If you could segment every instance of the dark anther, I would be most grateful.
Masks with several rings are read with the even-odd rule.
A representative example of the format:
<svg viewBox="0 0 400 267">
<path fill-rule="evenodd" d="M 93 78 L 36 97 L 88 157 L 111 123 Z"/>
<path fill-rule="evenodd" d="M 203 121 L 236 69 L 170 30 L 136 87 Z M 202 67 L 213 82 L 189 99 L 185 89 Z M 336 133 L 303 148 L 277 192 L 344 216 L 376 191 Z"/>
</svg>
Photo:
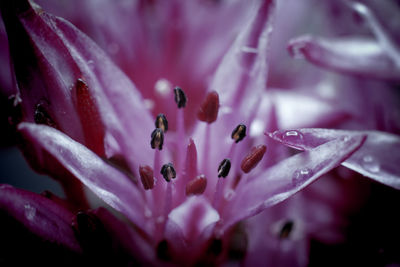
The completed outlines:
<svg viewBox="0 0 400 267">
<path fill-rule="evenodd" d="M 293 221 L 289 221 L 291 220 L 288 221 L 284 223 L 286 224 L 283 225 L 279 234 L 279 238 L 284 239 L 284 238 L 288 238 L 293 229 L 294 225 Z"/>
<path fill-rule="evenodd" d="M 141 180 L 142 183 L 145 190 L 152 189 L 154 186 L 154 180 L 153 169 L 149 166 L 145 165 L 147 166 L 139 166 L 139 172 Z"/>
<path fill-rule="evenodd" d="M 231 163 L 229 159 L 225 159 L 219 164 L 218 171 L 218 177 L 222 177 L 225 178 L 229 173 L 231 167 Z"/>
<path fill-rule="evenodd" d="M 207 180 L 204 175 L 201 175 L 199 176 L 187 183 L 186 188 L 186 194 L 187 196 L 192 195 L 198 195 L 202 194 L 205 190 L 207 185 Z"/>
<path fill-rule="evenodd" d="M 244 138 L 246 135 L 246 126 L 244 124 L 240 124 L 232 131 L 231 138 L 237 143 L 244 139 Z"/>
<path fill-rule="evenodd" d="M 56 128 L 56 124 L 55 123 L 48 113 L 44 106 L 43 105 L 39 103 L 38 105 L 37 103 L 34 113 L 34 119 L 35 123 L 40 124 L 42 124 L 50 126 Z"/>
<path fill-rule="evenodd" d="M 162 148 L 164 140 L 164 135 L 163 131 L 159 128 L 157 128 L 152 132 L 151 137 L 151 145 L 152 149 L 159 148 L 157 149 L 162 150 Z"/>
<path fill-rule="evenodd" d="M 169 249 L 169 246 L 167 240 L 163 239 L 165 240 L 160 241 L 160 242 L 157 246 L 156 251 L 157 257 L 161 260 L 166 261 L 170 261 L 171 259 L 171 253 Z"/>
<path fill-rule="evenodd" d="M 156 128 L 160 128 L 164 133 L 168 131 L 168 122 L 164 114 L 160 113 L 161 114 L 158 114 L 155 122 L 155 126 Z"/>
<path fill-rule="evenodd" d="M 241 166 L 242 171 L 246 173 L 249 173 L 252 169 L 256 167 L 257 165 L 262 159 L 267 149 L 265 145 L 260 145 L 256 147 L 253 147 L 251 150 L 245 157 L 242 161 Z"/>
<path fill-rule="evenodd" d="M 210 123 L 214 122 L 217 118 L 219 109 L 219 97 L 218 93 L 214 91 L 215 92 L 212 92 L 208 93 L 205 99 L 201 105 L 197 115 L 198 119 L 205 122 Z"/>
<path fill-rule="evenodd" d="M 187 100 L 187 98 L 183 90 L 179 87 L 175 87 L 174 91 L 175 101 L 178 107 L 178 108 L 182 108 L 186 106 Z"/>
<path fill-rule="evenodd" d="M 170 179 L 176 178 L 176 172 L 174 168 L 172 163 L 168 163 L 163 165 L 160 172 L 163 176 L 166 181 L 169 182 L 172 180 Z"/>
<path fill-rule="evenodd" d="M 211 243 L 207 251 L 209 255 L 210 254 L 217 256 L 221 254 L 223 246 L 222 241 L 223 240 L 219 239 L 214 238 L 211 242 Z"/>
</svg>

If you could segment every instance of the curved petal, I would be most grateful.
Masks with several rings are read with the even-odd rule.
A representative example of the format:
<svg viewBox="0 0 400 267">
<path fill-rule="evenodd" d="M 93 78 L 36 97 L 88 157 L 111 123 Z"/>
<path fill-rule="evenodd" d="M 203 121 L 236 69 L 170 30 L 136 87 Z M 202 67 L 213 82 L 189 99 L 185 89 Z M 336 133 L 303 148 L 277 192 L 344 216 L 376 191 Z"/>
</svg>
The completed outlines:
<svg viewBox="0 0 400 267">
<path fill-rule="evenodd" d="M 335 71 L 369 77 L 391 80 L 400 80 L 400 66 L 391 58 L 380 44 L 373 40 L 362 38 L 344 38 L 330 39 L 319 37 L 313 37 L 308 35 L 299 37 L 290 41 L 288 45 L 288 50 L 293 57 L 304 58 L 312 63 L 329 69 Z"/>
<path fill-rule="evenodd" d="M 12 3 L 8 2 L 1 5 L 9 36 L 12 57 L 21 92 L 22 104 L 28 121 L 38 121 L 35 117 L 40 104 L 42 108 L 41 113 L 46 115 L 47 122 L 52 121 L 52 125 L 60 129 L 79 142 L 84 143 L 99 155 L 104 155 L 104 148 L 108 157 L 122 153 L 130 164 L 132 170 L 136 170 L 139 159 L 145 162 L 150 162 L 152 153 L 146 141 L 153 127 L 152 119 L 146 109 L 141 96 L 136 88 L 130 81 L 95 43 L 71 24 L 64 20 L 48 14 L 36 6 L 24 0 L 20 0 Z"/>
<path fill-rule="evenodd" d="M 31 232 L 46 241 L 54 244 L 63 246 L 75 252 L 80 252 L 81 250 L 79 243 L 76 239 L 71 225 L 73 214 L 62 206 L 40 195 L 27 191 L 15 188 L 8 185 L 0 185 L 0 210 L 6 212 L 10 216 L 20 223 Z"/>
<path fill-rule="evenodd" d="M 208 200 L 202 196 L 192 196 L 179 206 L 170 212 L 168 217 L 178 225 L 182 230 L 185 239 L 191 242 L 195 241 L 205 228 L 213 223 L 217 222 L 219 219 L 219 215 L 217 211 L 213 208 Z"/>
<path fill-rule="evenodd" d="M 355 152 L 352 156 L 341 164 L 372 179 L 389 186 L 400 189 L 400 152 L 400 137 L 392 134 L 376 131 L 348 131 L 344 130 L 314 129 L 301 129 L 289 131 L 278 131 L 268 134 L 271 138 L 288 146 L 301 150 L 310 150 L 322 144 L 338 138 L 345 138 L 363 134 L 367 136 L 367 139 L 360 149 Z"/>
<path fill-rule="evenodd" d="M 23 136 L 34 144 L 37 155 L 40 161 L 43 152 L 47 152 L 52 156 L 70 172 L 105 202 L 112 207 L 126 215 L 135 224 L 146 231 L 144 209 L 145 211 L 146 205 L 140 191 L 129 178 L 106 163 L 94 153 L 79 143 L 53 128 L 47 126 L 28 123 L 21 123 L 18 128 Z"/>
<path fill-rule="evenodd" d="M 236 193 L 232 200 L 228 202 L 221 217 L 224 223 L 223 229 L 226 229 L 234 223 L 240 220 L 256 214 L 268 207 L 276 204 L 286 199 L 297 192 L 302 189 L 325 173 L 336 167 L 358 149 L 365 140 L 365 135 L 355 135 L 344 140 L 340 139 L 336 139 L 305 152 L 291 157 L 278 163 L 255 177 L 251 177 L 244 183 L 239 183 Z"/>
</svg>

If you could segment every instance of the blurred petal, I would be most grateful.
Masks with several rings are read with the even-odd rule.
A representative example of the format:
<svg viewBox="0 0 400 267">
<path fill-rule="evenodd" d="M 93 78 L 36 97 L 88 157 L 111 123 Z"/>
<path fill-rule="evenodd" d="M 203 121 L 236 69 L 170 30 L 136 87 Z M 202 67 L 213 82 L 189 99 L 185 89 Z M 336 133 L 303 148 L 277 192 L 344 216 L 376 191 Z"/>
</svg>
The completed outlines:
<svg viewBox="0 0 400 267">
<path fill-rule="evenodd" d="M 325 173 L 336 167 L 358 149 L 365 139 L 365 136 L 360 134 L 350 137 L 346 140 L 337 139 L 319 146 L 311 150 L 304 153 L 298 154 L 280 162 L 255 177 L 249 177 L 247 181 L 238 185 L 236 193 L 232 201 L 227 203 L 222 216 L 224 223 L 224 229 L 238 221 L 256 214 L 268 207 L 276 204 L 286 199 L 305 187 Z"/>
<path fill-rule="evenodd" d="M 98 196 L 109 205 L 124 214 L 134 223 L 145 230 L 145 222 L 144 211 L 146 205 L 139 190 L 129 178 L 106 163 L 91 151 L 79 143 L 76 142 L 64 134 L 50 127 L 42 125 L 37 125 L 29 123 L 20 123 L 19 130 L 25 138 L 29 140 L 36 145 L 35 149 L 39 159 L 44 151 L 48 153 L 52 156 L 77 178 Z"/>
<path fill-rule="evenodd" d="M 5 212 L 30 231 L 35 235 L 47 242 L 62 246 L 70 250 L 77 252 L 81 250 L 78 242 L 75 238 L 74 232 L 71 226 L 73 215 L 70 211 L 50 200 L 40 195 L 23 190 L 17 189 L 8 185 L 0 185 L 0 211 Z M 18 233 L 13 233 L 17 236 Z"/>
<path fill-rule="evenodd" d="M 15 2 L 2 4 L 2 10 L 8 31 L 12 57 L 23 101 L 24 113 L 29 121 L 35 121 L 34 115 L 40 104 L 45 110 L 45 114 L 54 122 L 55 126 L 79 142 L 85 143 L 98 154 L 103 155 L 101 146 L 105 146 L 107 156 L 123 153 L 134 171 L 138 160 L 151 161 L 151 154 L 147 142 L 138 142 L 138 140 L 147 140 L 149 133 L 153 127 L 151 118 L 144 105 L 140 94 L 127 77 L 119 70 L 96 44 L 71 24 L 62 19 L 53 16 L 23 0 Z M 88 124 L 96 126 L 97 131 L 92 131 Z M 95 145 L 92 140 L 99 140 Z M 103 144 L 104 138 L 107 143 Z"/>
<path fill-rule="evenodd" d="M 195 241 L 205 228 L 211 224 L 217 222 L 219 219 L 219 215 L 217 211 L 213 208 L 208 200 L 202 196 L 192 196 L 179 206 L 170 212 L 169 219 L 173 220 L 182 230 L 185 239 L 191 242 Z"/>
<path fill-rule="evenodd" d="M 291 131 L 279 131 L 269 134 L 270 137 L 288 146 L 302 150 L 310 150 L 322 144 L 338 138 L 348 138 L 363 134 L 368 137 L 360 149 L 355 152 L 349 159 L 341 164 L 372 179 L 389 186 L 400 189 L 400 154 L 396 152 L 400 150 L 400 137 L 387 133 L 375 131 L 352 131 L 340 130 L 318 129 L 300 129 Z M 291 133 L 288 137 L 288 132 Z"/>
<path fill-rule="evenodd" d="M 289 41 L 288 49 L 291 55 L 298 58 L 304 58 L 312 63 L 329 69 L 335 71 L 369 77 L 391 80 L 400 80 L 400 67 L 396 61 L 388 55 L 386 50 L 377 42 L 373 40 L 362 38 L 345 38 L 329 39 L 321 37 L 302 36 Z"/>
</svg>

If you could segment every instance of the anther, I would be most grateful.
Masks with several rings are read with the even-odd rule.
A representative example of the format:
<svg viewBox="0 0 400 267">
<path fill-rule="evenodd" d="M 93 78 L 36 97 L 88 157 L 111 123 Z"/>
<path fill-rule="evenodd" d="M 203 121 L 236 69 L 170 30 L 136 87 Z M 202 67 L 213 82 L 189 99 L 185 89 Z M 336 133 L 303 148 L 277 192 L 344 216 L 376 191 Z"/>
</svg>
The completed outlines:
<svg viewBox="0 0 400 267">
<path fill-rule="evenodd" d="M 256 147 L 253 147 L 251 150 L 245 157 L 242 161 L 241 166 L 242 171 L 246 173 L 249 173 L 252 169 L 256 167 L 257 165 L 262 159 L 267 149 L 265 145 L 260 145 Z"/>
<path fill-rule="evenodd" d="M 282 227 L 279 234 L 279 238 L 283 239 L 284 238 L 288 238 L 293 229 L 294 225 L 293 221 L 290 221 L 290 220 L 286 222 Z"/>
<path fill-rule="evenodd" d="M 217 92 L 213 91 L 213 92 L 208 93 L 204 101 L 201 105 L 197 115 L 198 119 L 205 122 L 210 123 L 214 122 L 217 118 L 219 109 L 219 96 Z"/>
<path fill-rule="evenodd" d="M 155 123 L 155 127 L 158 128 L 160 128 L 165 134 L 168 130 L 168 122 L 164 114 L 160 113 L 159 115 L 158 113 Z"/>
<path fill-rule="evenodd" d="M 175 101 L 178 107 L 178 108 L 182 108 L 186 106 L 187 100 L 187 98 L 183 90 L 179 87 L 175 87 L 174 91 Z"/>
<path fill-rule="evenodd" d="M 166 181 L 169 182 L 172 180 L 170 179 L 176 178 L 176 172 L 174 168 L 172 163 L 168 163 L 163 165 L 160 172 L 163 176 Z"/>
<path fill-rule="evenodd" d="M 43 105 L 39 103 L 39 104 L 36 105 L 34 113 L 34 121 L 36 122 L 34 123 L 47 125 L 52 127 L 57 128 L 55 123 L 48 113 L 46 109 Z"/>
<path fill-rule="evenodd" d="M 151 145 L 152 149 L 159 148 L 157 149 L 162 150 L 162 148 L 164 140 L 164 135 L 163 131 L 159 128 L 157 128 L 152 132 L 151 137 Z"/>
<path fill-rule="evenodd" d="M 246 126 L 244 124 L 240 124 L 232 131 L 231 138 L 237 143 L 244 139 L 246 135 Z"/>
<path fill-rule="evenodd" d="M 218 171 L 218 177 L 222 177 L 225 178 L 229 173 L 231 167 L 231 163 L 229 159 L 225 159 L 219 164 Z"/>
<path fill-rule="evenodd" d="M 149 166 L 145 165 L 147 166 L 139 166 L 139 172 L 141 180 L 142 183 L 145 190 L 148 190 L 153 188 L 154 186 L 154 178 L 153 169 Z"/>
<path fill-rule="evenodd" d="M 207 180 L 204 175 L 201 175 L 197 177 L 189 182 L 186 186 L 186 194 L 187 196 L 192 195 L 198 195 L 202 194 L 205 190 L 207 185 Z"/>
</svg>

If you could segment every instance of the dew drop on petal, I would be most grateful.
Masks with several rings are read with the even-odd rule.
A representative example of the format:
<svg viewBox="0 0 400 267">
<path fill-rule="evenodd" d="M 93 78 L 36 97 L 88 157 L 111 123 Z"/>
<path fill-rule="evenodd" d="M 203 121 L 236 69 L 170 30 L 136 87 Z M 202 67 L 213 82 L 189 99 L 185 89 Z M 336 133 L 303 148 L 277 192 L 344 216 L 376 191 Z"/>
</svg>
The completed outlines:
<svg viewBox="0 0 400 267">
<path fill-rule="evenodd" d="M 380 165 L 373 156 L 369 155 L 365 155 L 362 160 L 362 165 L 364 169 L 370 172 L 375 173 L 379 172 L 380 170 Z"/>
<path fill-rule="evenodd" d="M 298 131 L 294 130 L 290 130 L 283 133 L 282 137 L 283 141 L 288 142 L 298 142 L 302 140 L 303 139 L 303 135 Z"/>
<path fill-rule="evenodd" d="M 36 214 L 36 208 L 33 207 L 29 204 L 25 204 L 24 207 L 25 211 L 25 215 L 27 219 L 31 221 L 32 220 L 33 220 Z"/>
<path fill-rule="evenodd" d="M 299 169 L 294 172 L 292 178 L 292 183 L 296 186 L 300 185 L 304 180 L 308 179 L 313 175 L 313 171 L 309 168 L 301 168 L 303 169 Z"/>
</svg>

